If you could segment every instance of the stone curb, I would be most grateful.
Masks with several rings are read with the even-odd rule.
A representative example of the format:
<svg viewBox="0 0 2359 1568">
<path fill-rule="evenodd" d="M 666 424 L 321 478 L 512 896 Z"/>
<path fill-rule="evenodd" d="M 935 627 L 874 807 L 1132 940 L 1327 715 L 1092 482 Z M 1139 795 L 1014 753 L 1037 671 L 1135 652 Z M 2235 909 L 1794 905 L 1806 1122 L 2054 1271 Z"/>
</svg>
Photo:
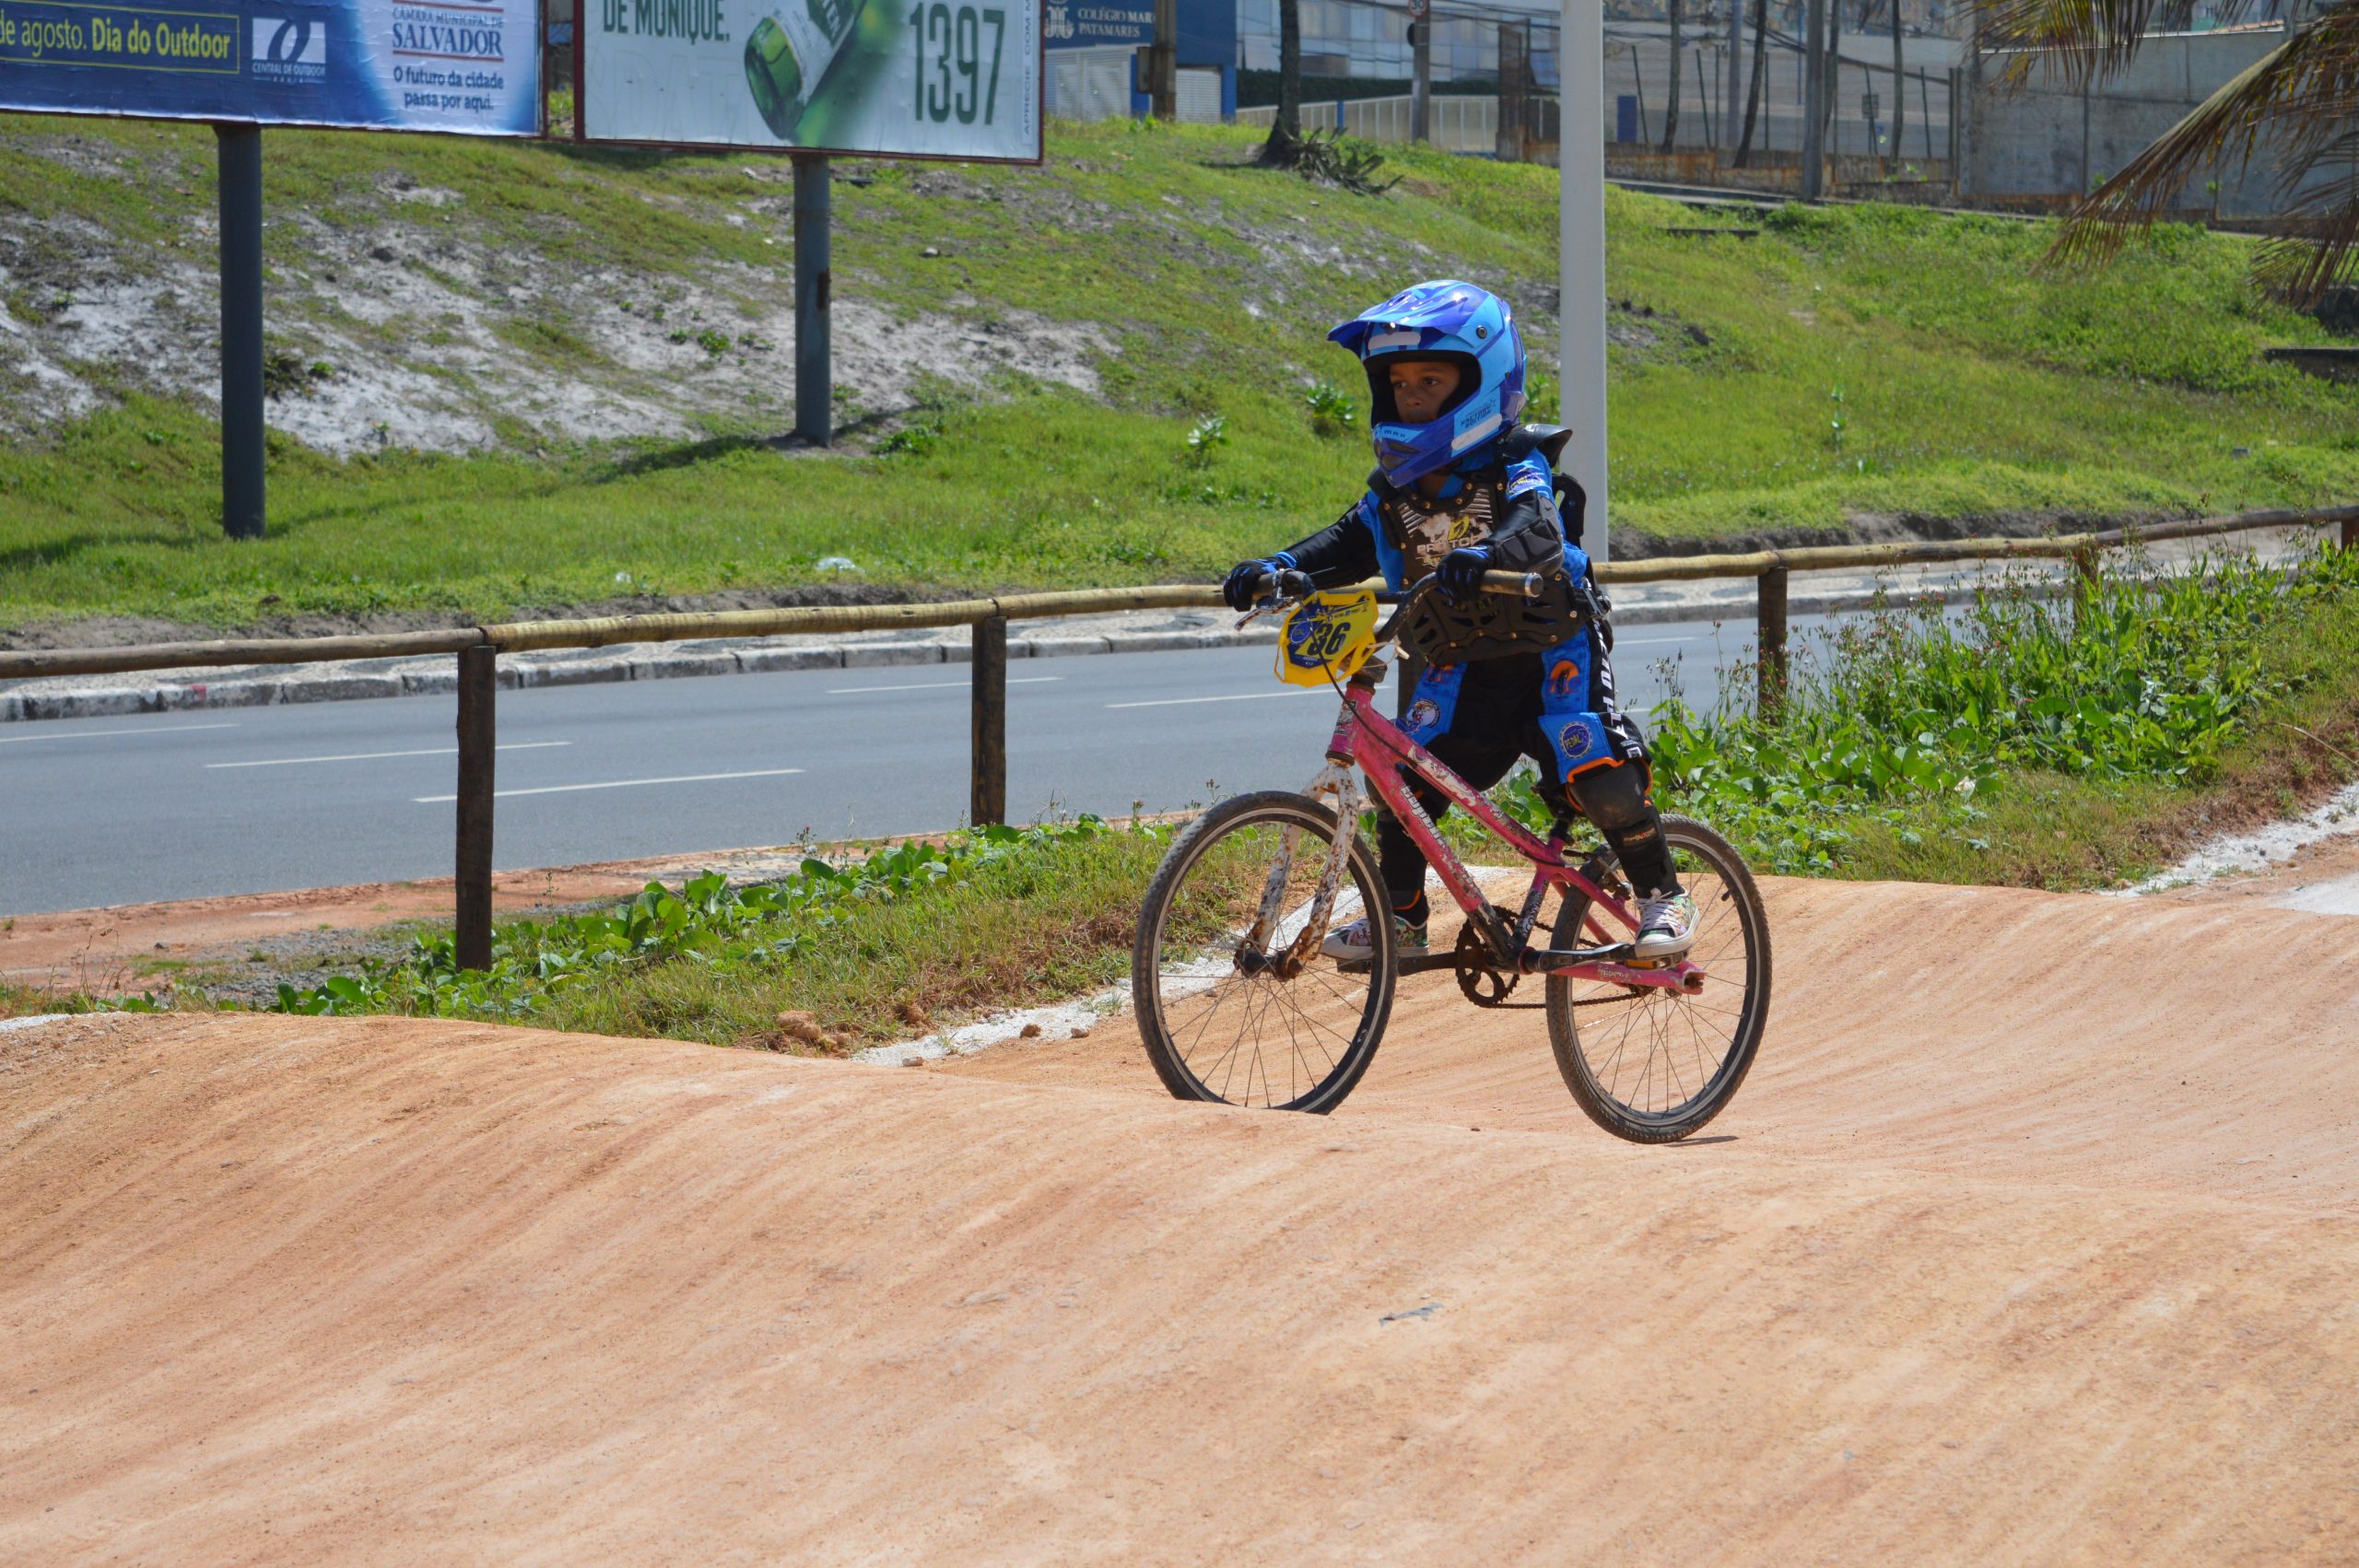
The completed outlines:
<svg viewBox="0 0 2359 1568">
<path fill-rule="evenodd" d="M 454 693 L 456 671 L 439 667 L 366 673 L 337 665 L 326 673 L 259 677 L 244 674 L 222 681 L 162 683 L 142 687 L 105 687 L 31 693 L 0 693 L 0 723 L 39 720 L 96 718 Z M 755 673 L 874 669 L 970 662 L 972 646 L 961 636 L 958 640 L 843 643 L 830 646 L 771 647 L 752 640 L 734 647 L 726 641 L 683 642 L 665 651 L 504 661 L 499 674 L 503 690 Z M 1206 628 L 1074 636 L 1010 637 L 1009 659 L 1185 650 L 1273 643 L 1275 629 L 1256 626 L 1241 631 Z M 1751 623 L 1755 601 L 1747 591 L 1720 598 L 1618 605 L 1613 620 L 1619 626 L 1703 621 Z M 1790 595 L 1789 616 L 1863 609 L 1877 602 L 1876 594 L 1854 591 Z M 1973 585 L 1957 583 L 1939 591 L 1944 603 L 1971 600 Z M 1888 596 L 1919 603 L 1934 595 L 1928 589 Z"/>
</svg>

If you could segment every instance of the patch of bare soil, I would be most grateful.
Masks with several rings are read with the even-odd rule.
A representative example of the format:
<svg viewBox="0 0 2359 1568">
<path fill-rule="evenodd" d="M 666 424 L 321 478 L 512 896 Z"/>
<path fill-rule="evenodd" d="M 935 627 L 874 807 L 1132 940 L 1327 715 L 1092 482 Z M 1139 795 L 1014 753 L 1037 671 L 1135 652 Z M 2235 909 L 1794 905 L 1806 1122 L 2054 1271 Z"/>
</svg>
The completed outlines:
<svg viewBox="0 0 2359 1568">
<path fill-rule="evenodd" d="M 1774 1022 L 1748 1086 L 1704 1140 L 1661 1150 L 1621 1144 L 1588 1126 L 1558 1083 L 1537 1014 L 1474 1012 L 1440 975 L 1412 981 L 1366 1083 L 1334 1117 L 1238 1113 L 1170 1102 L 1119 1026 L 925 1071 L 420 1021 L 217 1017 L 74 1021 L 0 1035 L 0 1552 L 26 1561 L 1028 1561 L 1066 1562 L 2276 1561 L 2338 1557 L 2359 1522 L 2359 1437 L 2341 1393 L 2359 1372 L 2358 922 L 2286 913 L 1981 890 L 1782 882 L 1768 887 L 1781 972 Z"/>
<path fill-rule="evenodd" d="M 300 228 L 301 257 L 274 264 L 266 304 L 275 342 L 267 417 L 273 428 L 341 457 L 394 448 L 451 451 L 618 439 L 695 439 L 713 417 L 792 428 L 793 324 L 792 268 L 718 263 L 692 278 L 549 264 L 459 224 L 421 232 L 404 211 L 413 205 L 464 208 L 459 193 L 396 181 L 384 189 L 378 221 L 334 226 L 305 212 L 270 220 Z M 0 311 L 0 380 L 6 428 L 36 430 L 103 406 L 119 385 L 205 403 L 218 402 L 217 278 L 189 252 L 137 246 L 82 219 L 0 219 L 0 288 L 28 302 L 23 312 Z M 909 409 L 927 382 L 984 393 L 1010 375 L 1096 392 L 1098 365 L 1116 346 L 1099 327 L 1004 308 L 903 316 L 850 298 L 834 303 L 834 382 L 851 406 L 875 415 Z M 780 212 L 737 213 L 739 226 L 780 227 Z"/>
<path fill-rule="evenodd" d="M 2342 836 L 2308 846 L 2284 860 L 2250 875 L 2223 877 L 2168 890 L 2155 895 L 2181 902 L 2234 905 L 2252 903 L 2323 912 L 2359 915 L 2359 836 Z"/>
</svg>

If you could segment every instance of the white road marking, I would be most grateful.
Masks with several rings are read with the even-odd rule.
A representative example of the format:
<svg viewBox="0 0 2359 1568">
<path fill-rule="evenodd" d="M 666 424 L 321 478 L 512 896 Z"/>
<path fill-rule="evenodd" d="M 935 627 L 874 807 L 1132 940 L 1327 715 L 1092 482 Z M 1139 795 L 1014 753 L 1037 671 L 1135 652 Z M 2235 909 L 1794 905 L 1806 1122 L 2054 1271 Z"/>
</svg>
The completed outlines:
<svg viewBox="0 0 2359 1568">
<path fill-rule="evenodd" d="M 605 781 L 495 790 L 495 797 L 499 798 L 745 778 L 802 774 L 804 768 L 782 768 Z M 447 803 L 456 802 L 455 793 L 413 798 L 415 803 Z"/>
<path fill-rule="evenodd" d="M 205 765 L 209 769 L 244 768 L 256 766 L 347 762 L 351 761 L 456 755 L 458 747 L 452 746 L 423 749 L 247 761 L 209 763 Z M 495 749 L 501 752 L 570 746 L 571 743 L 565 741 L 500 743 Z"/>
<path fill-rule="evenodd" d="M 57 733 L 0 737 L 0 744 L 39 741 L 64 740 L 126 735 L 138 735 L 217 730 L 238 727 L 235 722 L 210 723 L 94 731 L 63 731 Z"/>
<path fill-rule="evenodd" d="M 1241 700 L 1309 696 L 1332 696 L 1332 692 L 1305 688 L 1297 690 L 1274 691 L 1171 699 L 1159 699 L 1104 705 L 1109 710 L 1156 708 Z"/>
<path fill-rule="evenodd" d="M 827 689 L 827 695 L 844 695 L 931 689 L 963 688 L 971 685 L 970 680 L 949 681 Z M 1040 684 L 1060 681 L 1061 676 L 1010 678 L 1006 685 Z"/>
</svg>

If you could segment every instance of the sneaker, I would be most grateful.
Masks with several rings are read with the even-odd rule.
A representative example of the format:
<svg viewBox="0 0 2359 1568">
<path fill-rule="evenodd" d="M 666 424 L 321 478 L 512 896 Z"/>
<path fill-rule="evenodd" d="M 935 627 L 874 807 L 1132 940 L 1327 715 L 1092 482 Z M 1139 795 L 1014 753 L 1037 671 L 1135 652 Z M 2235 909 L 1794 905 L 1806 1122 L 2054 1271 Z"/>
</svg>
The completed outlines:
<svg viewBox="0 0 2359 1568">
<path fill-rule="evenodd" d="M 1332 931 L 1322 944 L 1321 954 L 1344 963 L 1365 962 L 1373 957 L 1370 921 L 1364 917 L 1337 930 Z M 1396 950 L 1425 950 L 1427 945 L 1426 927 L 1422 924 L 1413 924 L 1396 914 L 1392 919 Z"/>
<path fill-rule="evenodd" d="M 1637 932 L 1633 943 L 1633 956 L 1639 959 L 1657 960 L 1683 957 L 1692 946 L 1698 914 L 1693 900 L 1684 891 L 1649 896 L 1643 902 Z"/>
</svg>

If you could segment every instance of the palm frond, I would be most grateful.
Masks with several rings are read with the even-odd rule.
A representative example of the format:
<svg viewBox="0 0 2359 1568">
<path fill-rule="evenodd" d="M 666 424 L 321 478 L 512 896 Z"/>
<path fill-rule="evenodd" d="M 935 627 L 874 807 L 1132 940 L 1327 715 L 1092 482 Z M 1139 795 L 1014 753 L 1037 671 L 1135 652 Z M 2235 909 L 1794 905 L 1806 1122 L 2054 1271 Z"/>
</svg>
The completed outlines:
<svg viewBox="0 0 2359 1568">
<path fill-rule="evenodd" d="M 2116 254 L 2130 233 L 2147 228 L 2183 201 L 2188 187 L 2207 173 L 2247 170 L 2265 155 L 2278 170 L 2277 186 L 2293 204 L 2266 263 L 2272 287 L 2314 291 L 2337 275 L 2353 245 L 2352 192 L 2335 194 L 2352 154 L 2351 132 L 2359 120 L 2359 0 L 2342 0 L 2232 79 L 2080 204 L 2069 216 L 2050 256 L 2064 263 L 2096 263 Z M 2288 246 L 2312 252 L 2297 265 Z"/>
<path fill-rule="evenodd" d="M 2257 281 L 2271 293 L 2305 306 L 2314 303 L 2334 286 L 2349 279 L 2359 255 L 2359 132 L 2348 131 L 2321 147 L 2311 170 L 2334 167 L 2335 173 L 2305 185 L 2282 218 L 2278 231 L 2264 241 L 2253 269 Z"/>
<path fill-rule="evenodd" d="M 2197 0 L 1986 0 L 1976 12 L 1979 48 L 2001 53 L 1999 66 L 2001 81 L 2019 85 L 2036 70 L 2053 70 L 2076 88 L 2127 68 L 2148 34 L 2186 29 L 2193 19 Z M 2222 25 L 2233 25 L 2264 7 L 2264 0 L 2227 0 L 2214 9 Z"/>
</svg>

